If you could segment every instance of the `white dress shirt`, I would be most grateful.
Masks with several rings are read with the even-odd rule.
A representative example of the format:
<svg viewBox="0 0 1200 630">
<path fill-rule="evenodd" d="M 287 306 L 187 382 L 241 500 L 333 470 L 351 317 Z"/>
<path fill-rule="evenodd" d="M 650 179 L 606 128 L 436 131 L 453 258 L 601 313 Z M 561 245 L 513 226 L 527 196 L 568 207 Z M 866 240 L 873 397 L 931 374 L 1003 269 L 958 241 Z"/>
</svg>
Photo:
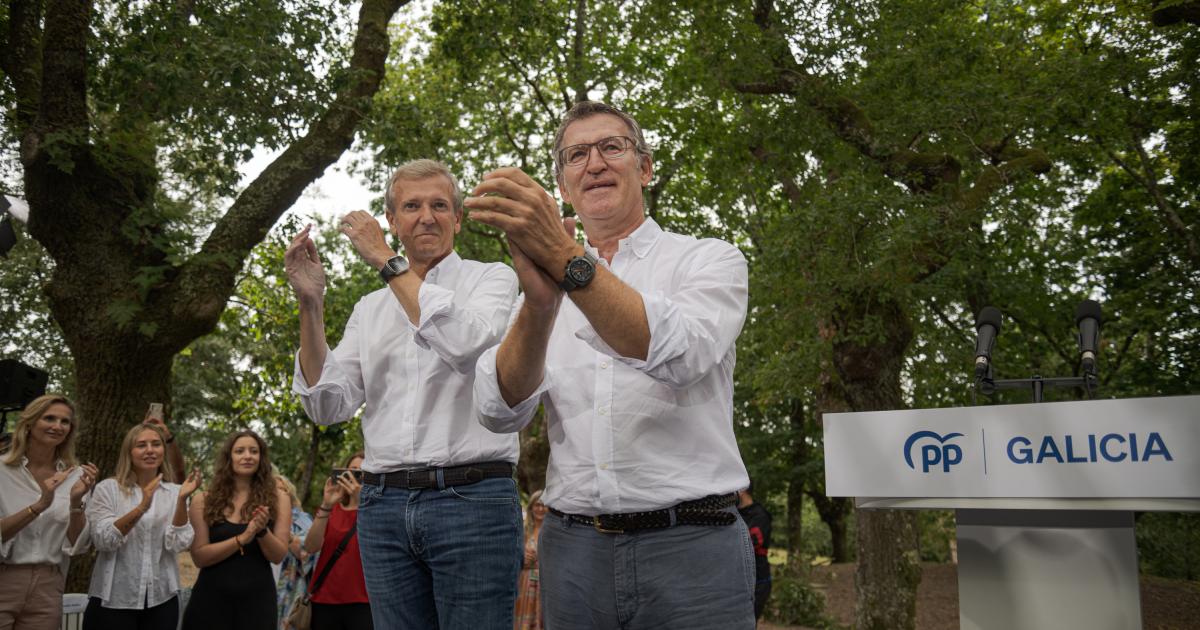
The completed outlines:
<svg viewBox="0 0 1200 630">
<path fill-rule="evenodd" d="M 476 360 L 484 350 L 499 343 L 510 314 L 517 287 L 516 273 L 504 264 L 464 260 L 453 251 L 428 272 L 417 296 L 421 312 L 419 325 L 413 325 L 389 287 L 368 294 L 357 303 L 336 349 L 327 352 L 319 382 L 309 388 L 302 374 L 297 353 L 293 388 L 310 418 L 323 425 L 349 420 L 365 402 L 362 424 L 365 452 L 364 470 L 376 473 L 425 466 L 439 467 L 487 461 L 517 462 L 520 447 L 517 435 L 496 435 L 480 425 L 472 395 Z"/>
<path fill-rule="evenodd" d="M 544 502 L 562 512 L 590 515 L 659 509 L 712 494 L 733 492 L 749 485 L 731 424 L 735 344 L 745 317 L 747 305 L 747 264 L 739 250 L 724 241 L 691 237 L 665 232 L 649 218 L 620 244 L 610 267 L 602 258 L 599 262 L 642 295 L 651 337 L 646 361 L 620 356 L 602 340 L 570 298 L 562 302 L 549 342 L 543 381 L 530 397 L 511 409 L 503 400 L 496 378 L 496 348 L 485 353 L 478 361 L 475 392 L 484 425 L 497 432 L 517 432 L 531 420 L 540 401 L 545 404 L 551 448 Z"/>
<path fill-rule="evenodd" d="M 59 564 L 64 576 L 70 556 L 79 554 L 88 549 L 90 538 L 86 523 L 73 544 L 66 539 L 70 516 L 70 491 L 82 474 L 82 468 L 76 468 L 56 490 L 51 505 L 15 535 L 7 539 L 0 537 L 0 564 Z M 0 463 L 0 516 L 7 517 L 25 509 L 38 501 L 42 495 L 41 487 L 28 469 L 28 459 L 23 457 L 19 464 L 12 466 Z M 60 460 L 56 464 L 56 469 L 62 471 L 67 466 Z"/>
<path fill-rule="evenodd" d="M 103 607 L 117 609 L 142 609 L 159 605 L 174 597 L 180 588 L 177 554 L 191 546 L 194 534 L 190 521 L 179 527 L 172 525 L 180 488 L 176 483 L 161 482 L 147 511 L 127 534 L 122 535 L 114 523 L 130 512 L 142 501 L 142 488 L 135 486 L 124 492 L 113 477 L 98 483 L 86 509 L 93 542 L 98 552 L 89 588 L 89 595 L 100 599 Z"/>
</svg>

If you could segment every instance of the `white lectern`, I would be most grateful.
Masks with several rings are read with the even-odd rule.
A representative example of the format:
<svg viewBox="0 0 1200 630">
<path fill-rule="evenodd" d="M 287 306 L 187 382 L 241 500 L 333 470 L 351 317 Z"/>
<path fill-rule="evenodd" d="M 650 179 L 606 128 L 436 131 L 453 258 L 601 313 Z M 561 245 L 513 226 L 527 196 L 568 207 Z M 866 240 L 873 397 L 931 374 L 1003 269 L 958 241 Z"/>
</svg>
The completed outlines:
<svg viewBox="0 0 1200 630">
<path fill-rule="evenodd" d="M 1141 617 L 1133 511 L 1200 511 L 1200 395 L 1143 399 L 1099 400 L 944 409 L 828 414 L 824 416 L 827 495 L 855 497 L 859 509 L 956 509 L 960 624 L 963 629 L 1141 628 Z"/>
</svg>

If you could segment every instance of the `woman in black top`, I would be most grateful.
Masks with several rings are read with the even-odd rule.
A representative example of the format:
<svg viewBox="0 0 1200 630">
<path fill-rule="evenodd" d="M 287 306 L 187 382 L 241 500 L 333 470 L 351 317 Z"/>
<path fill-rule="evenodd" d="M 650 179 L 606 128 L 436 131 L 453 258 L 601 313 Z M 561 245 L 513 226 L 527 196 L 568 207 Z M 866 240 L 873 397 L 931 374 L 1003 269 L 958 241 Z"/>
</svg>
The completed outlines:
<svg viewBox="0 0 1200 630">
<path fill-rule="evenodd" d="M 193 500 L 189 513 L 195 535 L 191 550 L 192 560 L 201 569 L 182 621 L 184 630 L 207 630 L 213 628 L 227 628 L 233 630 L 271 630 L 277 626 L 275 581 L 269 563 L 280 562 L 286 554 L 290 528 L 290 502 L 286 493 L 278 488 L 272 473 L 265 442 L 254 431 L 242 431 L 230 437 L 219 452 L 212 480 L 207 493 L 200 494 Z"/>
</svg>

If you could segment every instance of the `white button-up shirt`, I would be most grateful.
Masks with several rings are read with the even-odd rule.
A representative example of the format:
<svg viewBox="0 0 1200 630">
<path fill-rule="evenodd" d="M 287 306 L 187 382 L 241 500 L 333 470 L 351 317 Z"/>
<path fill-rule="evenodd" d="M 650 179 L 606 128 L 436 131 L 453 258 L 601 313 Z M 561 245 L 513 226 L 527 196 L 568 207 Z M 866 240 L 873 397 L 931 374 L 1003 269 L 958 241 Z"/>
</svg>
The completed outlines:
<svg viewBox="0 0 1200 630">
<path fill-rule="evenodd" d="M 530 397 L 511 409 L 503 400 L 496 378 L 496 348 L 485 353 L 478 361 L 475 392 L 484 424 L 497 432 L 517 432 L 531 420 L 540 401 L 545 404 L 551 448 L 544 502 L 564 512 L 588 515 L 661 509 L 684 501 L 745 488 L 749 483 L 732 428 L 732 403 L 735 344 L 745 317 L 747 305 L 747 264 L 741 253 L 729 243 L 714 239 L 701 239 L 665 232 L 649 218 L 628 237 L 621 240 L 609 270 L 642 295 L 651 336 L 646 361 L 620 356 L 603 341 L 571 299 L 563 300 L 549 342 L 543 381 Z"/>
<path fill-rule="evenodd" d="M 293 386 L 310 418 L 323 425 L 349 420 L 365 402 L 362 426 L 366 456 L 363 469 L 376 473 L 423 466 L 448 466 L 487 461 L 517 462 L 520 446 L 516 435 L 496 435 L 480 425 L 472 395 L 476 360 L 484 350 L 499 343 L 510 314 L 517 287 L 516 273 L 504 264 L 464 260 L 453 251 L 428 272 L 417 296 L 421 312 L 419 324 L 413 325 L 389 287 L 368 294 L 356 304 L 338 347 L 327 353 L 319 382 L 311 387 L 306 385 L 297 354 Z"/>
<path fill-rule="evenodd" d="M 65 576 L 69 556 L 80 554 L 88 548 L 90 539 L 88 527 L 84 526 L 73 544 L 66 539 L 70 516 L 70 490 L 82 475 L 82 468 L 76 468 L 56 490 L 51 505 L 31 522 L 10 538 L 0 537 L 0 564 L 55 564 L 61 567 Z M 28 459 L 23 457 L 19 464 L 11 466 L 0 463 L 0 515 L 7 517 L 25 509 L 38 501 L 42 495 L 41 487 L 28 469 Z M 61 460 L 56 463 L 56 468 L 61 471 L 67 467 Z"/>
<path fill-rule="evenodd" d="M 86 509 L 93 543 L 99 552 L 89 587 L 89 595 L 100 599 L 104 607 L 118 609 L 142 609 L 163 604 L 180 590 L 177 554 L 191 546 L 194 533 L 190 522 L 177 527 L 172 524 L 180 488 L 177 484 L 162 482 L 156 491 L 149 509 L 126 535 L 122 535 L 115 525 L 116 521 L 130 512 L 142 501 L 142 488 L 135 486 L 124 492 L 115 479 L 109 478 L 97 484 Z"/>
</svg>

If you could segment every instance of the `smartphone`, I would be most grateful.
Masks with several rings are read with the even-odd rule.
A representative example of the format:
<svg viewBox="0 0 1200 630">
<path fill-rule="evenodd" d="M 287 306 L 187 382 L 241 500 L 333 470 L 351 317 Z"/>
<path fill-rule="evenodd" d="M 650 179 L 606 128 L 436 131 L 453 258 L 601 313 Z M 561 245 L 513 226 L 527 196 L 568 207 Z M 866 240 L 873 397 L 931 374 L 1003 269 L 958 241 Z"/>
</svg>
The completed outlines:
<svg viewBox="0 0 1200 630">
<path fill-rule="evenodd" d="M 164 413 L 163 415 L 164 405 L 161 403 L 150 403 L 148 413 L 149 417 L 156 418 L 160 420 L 164 420 Z"/>
<path fill-rule="evenodd" d="M 360 484 L 362 481 L 362 475 L 363 471 L 361 469 L 333 468 L 331 472 L 330 479 L 336 483 L 338 478 L 345 472 L 350 471 L 354 477 Z"/>
</svg>

